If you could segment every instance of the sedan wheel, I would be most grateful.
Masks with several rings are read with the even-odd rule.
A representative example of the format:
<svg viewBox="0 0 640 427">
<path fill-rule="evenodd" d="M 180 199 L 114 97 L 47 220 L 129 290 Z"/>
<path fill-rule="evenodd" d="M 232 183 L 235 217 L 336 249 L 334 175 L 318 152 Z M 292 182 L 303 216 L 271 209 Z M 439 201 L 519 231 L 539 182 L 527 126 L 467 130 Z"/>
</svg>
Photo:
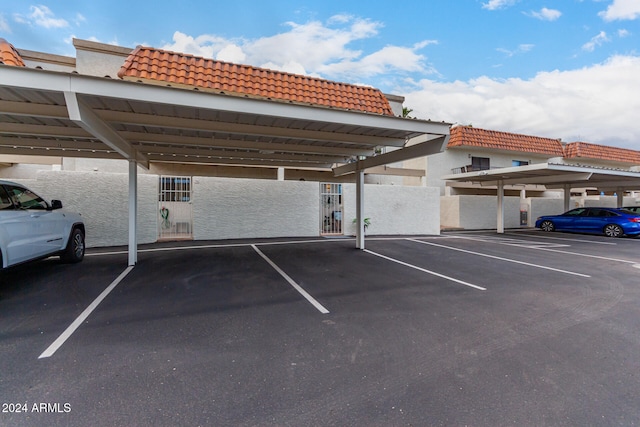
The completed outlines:
<svg viewBox="0 0 640 427">
<path fill-rule="evenodd" d="M 619 226 L 615 224 L 609 224 L 604 227 L 604 234 L 608 237 L 620 237 L 624 234 L 623 229 Z"/>
<path fill-rule="evenodd" d="M 552 232 L 556 229 L 555 228 L 554 224 L 550 221 L 543 221 L 540 227 L 543 231 L 548 232 Z"/>
</svg>

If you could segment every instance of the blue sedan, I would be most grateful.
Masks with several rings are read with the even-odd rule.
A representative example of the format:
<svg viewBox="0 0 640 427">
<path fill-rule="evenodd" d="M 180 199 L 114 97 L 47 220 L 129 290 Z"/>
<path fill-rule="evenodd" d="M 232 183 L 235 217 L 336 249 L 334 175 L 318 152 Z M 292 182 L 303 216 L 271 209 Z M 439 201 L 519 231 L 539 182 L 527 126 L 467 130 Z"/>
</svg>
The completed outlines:
<svg viewBox="0 0 640 427">
<path fill-rule="evenodd" d="M 640 235 L 640 214 L 625 209 L 603 208 L 575 208 L 560 215 L 546 216 L 540 216 L 536 221 L 535 227 L 547 232 L 551 232 L 556 230 L 573 232 L 586 233 L 604 234 L 609 237 L 620 237 L 623 235 L 635 236 Z"/>
</svg>

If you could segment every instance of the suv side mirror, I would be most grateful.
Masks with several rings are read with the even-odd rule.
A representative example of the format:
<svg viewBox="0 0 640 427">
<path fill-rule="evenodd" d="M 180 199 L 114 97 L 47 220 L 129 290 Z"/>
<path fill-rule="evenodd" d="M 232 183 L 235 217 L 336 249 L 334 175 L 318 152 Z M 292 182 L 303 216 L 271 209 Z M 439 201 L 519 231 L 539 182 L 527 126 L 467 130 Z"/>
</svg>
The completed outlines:
<svg viewBox="0 0 640 427">
<path fill-rule="evenodd" d="M 57 209 L 61 209 L 63 206 L 61 201 L 59 200 L 52 200 L 51 203 L 51 209 L 53 210 Z"/>
</svg>

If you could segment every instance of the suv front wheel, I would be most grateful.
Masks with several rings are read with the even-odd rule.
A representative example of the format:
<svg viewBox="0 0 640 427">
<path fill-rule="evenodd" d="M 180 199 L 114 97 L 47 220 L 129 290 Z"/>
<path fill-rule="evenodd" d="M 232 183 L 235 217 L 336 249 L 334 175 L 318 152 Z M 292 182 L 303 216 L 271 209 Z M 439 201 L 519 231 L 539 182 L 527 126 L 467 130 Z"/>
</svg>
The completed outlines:
<svg viewBox="0 0 640 427">
<path fill-rule="evenodd" d="M 60 256 L 62 261 L 68 263 L 77 263 L 83 260 L 85 252 L 85 238 L 84 234 L 80 228 L 74 228 L 71 234 L 67 245 L 65 249 Z"/>
</svg>

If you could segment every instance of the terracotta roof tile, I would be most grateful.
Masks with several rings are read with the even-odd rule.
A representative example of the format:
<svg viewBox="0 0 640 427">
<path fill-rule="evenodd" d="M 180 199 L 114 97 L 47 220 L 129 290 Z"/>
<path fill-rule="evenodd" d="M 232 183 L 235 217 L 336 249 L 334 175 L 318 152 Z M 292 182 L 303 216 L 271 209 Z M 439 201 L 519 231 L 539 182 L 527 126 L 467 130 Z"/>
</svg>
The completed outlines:
<svg viewBox="0 0 640 427">
<path fill-rule="evenodd" d="M 601 145 L 583 142 L 574 142 L 566 145 L 564 157 L 574 159 L 582 158 L 589 159 L 605 160 L 640 165 L 640 151 L 615 147 Z"/>
<path fill-rule="evenodd" d="M 538 137 L 504 132 L 492 131 L 466 126 L 456 126 L 451 128 L 448 148 L 465 146 L 492 149 L 523 152 L 554 156 L 563 156 L 563 148 L 561 142 L 555 139 Z"/>
<path fill-rule="evenodd" d="M 328 107 L 354 110 L 385 115 L 393 115 L 389 102 L 379 89 L 329 81 L 321 79 L 250 66 L 230 63 L 179 53 L 147 47 L 138 46 L 128 57 L 118 73 L 118 77 L 129 80 L 143 80 L 190 86 L 238 95 L 251 96 L 298 103 L 315 104 Z"/>
<path fill-rule="evenodd" d="M 0 64 L 8 65 L 13 66 L 19 66 L 24 67 L 25 63 L 16 49 L 9 43 L 4 39 L 0 37 Z"/>
</svg>

